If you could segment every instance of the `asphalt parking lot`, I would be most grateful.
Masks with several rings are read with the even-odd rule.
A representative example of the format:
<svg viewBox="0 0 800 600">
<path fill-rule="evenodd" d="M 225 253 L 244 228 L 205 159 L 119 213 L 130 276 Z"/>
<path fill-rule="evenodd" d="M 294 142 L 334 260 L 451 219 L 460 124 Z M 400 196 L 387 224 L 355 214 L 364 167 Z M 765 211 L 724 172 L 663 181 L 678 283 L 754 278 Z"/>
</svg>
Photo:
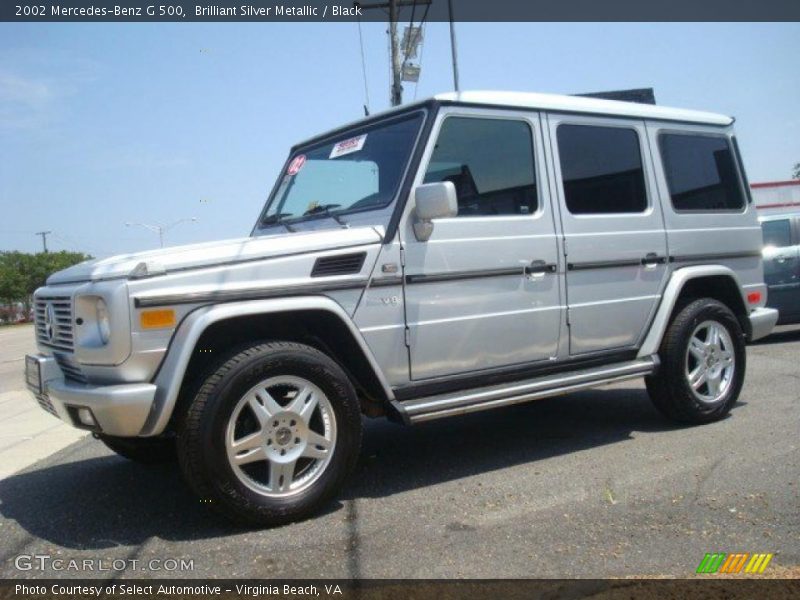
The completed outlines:
<svg viewBox="0 0 800 600">
<path fill-rule="evenodd" d="M 650 405 L 642 384 L 636 382 L 410 428 L 369 420 L 359 468 L 340 500 L 316 518 L 281 528 L 258 531 L 239 530 L 222 521 L 187 490 L 176 466 L 142 467 L 115 456 L 88 436 L 0 482 L 0 577 L 249 577 L 362 578 L 691 576 L 706 552 L 775 552 L 767 574 L 796 574 L 800 559 L 800 328 L 786 328 L 748 349 L 748 375 L 740 401 L 726 420 L 702 427 L 677 427 L 662 419 Z M 20 571 L 14 566 L 18 555 L 43 555 L 67 559 L 127 560 L 125 571 Z M 183 571 L 153 571 L 151 560 L 190 559 L 194 568 Z M 10 370 L 3 370 L 4 385 L 13 387 Z M 0 362 L 11 350 L 2 347 Z"/>
</svg>

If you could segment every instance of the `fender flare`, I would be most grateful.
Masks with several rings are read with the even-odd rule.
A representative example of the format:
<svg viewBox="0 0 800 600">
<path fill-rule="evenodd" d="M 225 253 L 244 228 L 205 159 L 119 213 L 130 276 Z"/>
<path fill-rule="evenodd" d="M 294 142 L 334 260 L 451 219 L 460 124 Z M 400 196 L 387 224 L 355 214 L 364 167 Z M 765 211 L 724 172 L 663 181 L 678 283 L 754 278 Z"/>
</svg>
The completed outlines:
<svg viewBox="0 0 800 600">
<path fill-rule="evenodd" d="M 658 352 L 663 337 L 665 333 L 673 311 L 681 292 L 688 281 L 700 278 L 714 276 L 723 276 L 731 278 L 734 282 L 742 297 L 743 306 L 748 306 L 739 278 L 733 270 L 723 265 L 702 265 L 687 267 L 675 270 L 672 274 L 663 293 L 661 302 L 647 334 L 638 352 L 638 358 L 649 356 Z"/>
<path fill-rule="evenodd" d="M 180 324 L 171 341 L 166 355 L 154 380 L 157 389 L 150 412 L 139 436 L 144 437 L 159 435 L 165 430 L 174 410 L 187 368 L 197 343 L 204 331 L 215 323 L 236 317 L 308 310 L 320 310 L 330 312 L 345 324 L 363 353 L 389 400 L 394 399 L 394 395 L 378 364 L 360 332 L 348 314 L 337 302 L 326 296 L 303 296 L 296 297 L 234 302 L 200 307 L 189 314 Z"/>
</svg>

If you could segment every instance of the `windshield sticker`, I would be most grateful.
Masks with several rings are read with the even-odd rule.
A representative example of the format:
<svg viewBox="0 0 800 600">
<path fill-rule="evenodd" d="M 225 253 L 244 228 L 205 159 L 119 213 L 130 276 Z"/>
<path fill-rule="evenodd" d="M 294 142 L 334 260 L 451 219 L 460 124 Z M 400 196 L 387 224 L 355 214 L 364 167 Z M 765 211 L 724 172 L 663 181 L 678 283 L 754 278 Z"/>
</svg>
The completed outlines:
<svg viewBox="0 0 800 600">
<path fill-rule="evenodd" d="M 287 175 L 292 176 L 296 175 L 304 165 L 306 161 L 306 155 L 299 155 L 294 158 L 287 169 Z"/>
<path fill-rule="evenodd" d="M 329 159 L 335 158 L 360 151 L 363 147 L 367 138 L 367 134 L 363 134 L 340 142 L 334 145 L 330 154 Z"/>
</svg>

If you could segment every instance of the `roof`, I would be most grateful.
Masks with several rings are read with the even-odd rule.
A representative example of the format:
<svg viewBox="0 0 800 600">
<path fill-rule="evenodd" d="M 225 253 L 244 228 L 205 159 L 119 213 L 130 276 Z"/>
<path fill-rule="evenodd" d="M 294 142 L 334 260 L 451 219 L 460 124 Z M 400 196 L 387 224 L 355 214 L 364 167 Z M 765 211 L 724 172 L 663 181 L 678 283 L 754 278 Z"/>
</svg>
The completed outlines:
<svg viewBox="0 0 800 600">
<path fill-rule="evenodd" d="M 578 113 L 602 114 L 606 115 L 685 122 L 723 126 L 731 125 L 734 121 L 732 117 L 714 113 L 629 102 L 625 102 L 588 97 L 535 93 L 491 91 L 466 91 L 464 92 L 453 92 L 436 95 L 434 99 L 441 102 L 447 102 L 544 110 Z"/>
<path fill-rule="evenodd" d="M 358 126 L 395 114 L 423 107 L 434 102 L 444 103 L 493 106 L 562 112 L 597 114 L 643 119 L 650 119 L 693 123 L 720 126 L 728 126 L 734 123 L 734 117 L 713 113 L 630 102 L 625 102 L 578 96 L 520 92 L 487 91 L 443 92 L 431 98 L 391 108 L 343 125 L 295 144 L 292 149 L 325 139 Z"/>
</svg>

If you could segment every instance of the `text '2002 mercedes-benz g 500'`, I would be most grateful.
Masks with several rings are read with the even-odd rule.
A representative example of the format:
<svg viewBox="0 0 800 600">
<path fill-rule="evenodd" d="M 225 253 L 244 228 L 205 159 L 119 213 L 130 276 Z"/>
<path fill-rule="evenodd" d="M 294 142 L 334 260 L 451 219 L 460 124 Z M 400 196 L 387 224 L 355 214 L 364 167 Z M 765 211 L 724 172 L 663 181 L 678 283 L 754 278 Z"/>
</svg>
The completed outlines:
<svg viewBox="0 0 800 600">
<path fill-rule="evenodd" d="M 294 147 L 250 237 L 87 262 L 52 275 L 35 296 L 37 355 L 26 357 L 26 379 L 42 407 L 74 426 L 90 430 L 118 454 L 148 463 L 177 456 L 188 483 L 212 506 L 235 520 L 272 525 L 307 516 L 334 496 L 357 460 L 362 434 L 362 416 L 385 416 L 410 424 L 527 401 L 642 376 L 654 403 L 667 417 L 691 424 L 722 419 L 737 400 L 745 374 L 745 342 L 770 333 L 778 314 L 767 307 L 761 260 L 762 238 L 729 116 L 586 98 L 517 93 L 471 92 L 440 96 L 383 113 L 311 139 Z"/>
</svg>

